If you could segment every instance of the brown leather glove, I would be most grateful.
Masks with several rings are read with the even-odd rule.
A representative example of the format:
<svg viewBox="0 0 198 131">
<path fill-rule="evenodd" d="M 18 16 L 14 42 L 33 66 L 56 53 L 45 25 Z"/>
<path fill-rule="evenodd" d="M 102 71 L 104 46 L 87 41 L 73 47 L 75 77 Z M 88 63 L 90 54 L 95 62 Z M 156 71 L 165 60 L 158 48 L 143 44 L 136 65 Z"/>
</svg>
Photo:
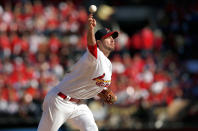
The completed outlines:
<svg viewBox="0 0 198 131">
<path fill-rule="evenodd" d="M 102 90 L 98 95 L 103 102 L 107 104 L 112 104 L 116 102 L 117 100 L 117 96 L 115 96 L 115 94 L 109 89 L 105 90 Z"/>
</svg>

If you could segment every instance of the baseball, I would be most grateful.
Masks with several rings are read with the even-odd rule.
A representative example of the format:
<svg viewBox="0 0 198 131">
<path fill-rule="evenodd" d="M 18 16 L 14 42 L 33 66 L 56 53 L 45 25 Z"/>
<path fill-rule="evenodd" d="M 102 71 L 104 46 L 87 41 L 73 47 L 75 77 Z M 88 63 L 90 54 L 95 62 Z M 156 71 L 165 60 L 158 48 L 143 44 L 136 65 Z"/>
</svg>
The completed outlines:
<svg viewBox="0 0 198 131">
<path fill-rule="evenodd" d="M 97 11 L 97 7 L 95 5 L 91 5 L 89 8 L 89 10 L 91 13 L 95 13 Z"/>
</svg>

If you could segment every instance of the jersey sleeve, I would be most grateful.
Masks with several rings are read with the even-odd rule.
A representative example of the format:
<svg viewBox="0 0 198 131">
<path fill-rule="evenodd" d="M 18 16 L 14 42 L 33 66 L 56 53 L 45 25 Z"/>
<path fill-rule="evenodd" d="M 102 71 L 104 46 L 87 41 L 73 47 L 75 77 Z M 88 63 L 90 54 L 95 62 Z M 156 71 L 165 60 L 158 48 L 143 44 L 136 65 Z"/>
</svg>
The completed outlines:
<svg viewBox="0 0 198 131">
<path fill-rule="evenodd" d="M 93 45 L 95 46 L 88 46 L 87 50 L 88 54 L 88 58 L 89 62 L 93 63 L 91 62 L 97 62 L 100 56 L 100 53 L 98 47 L 97 49 L 97 45 Z"/>
<path fill-rule="evenodd" d="M 100 63 L 102 55 L 102 53 L 99 48 L 98 49 L 96 45 L 89 47 L 88 45 L 87 48 L 86 54 L 88 55 L 86 55 L 87 59 L 87 63 L 91 64 L 96 63 L 94 64 L 99 63 Z"/>
<path fill-rule="evenodd" d="M 97 55 L 98 53 L 97 48 L 97 44 L 96 44 L 92 46 L 90 45 L 88 45 L 88 49 L 89 53 L 97 59 Z"/>
</svg>

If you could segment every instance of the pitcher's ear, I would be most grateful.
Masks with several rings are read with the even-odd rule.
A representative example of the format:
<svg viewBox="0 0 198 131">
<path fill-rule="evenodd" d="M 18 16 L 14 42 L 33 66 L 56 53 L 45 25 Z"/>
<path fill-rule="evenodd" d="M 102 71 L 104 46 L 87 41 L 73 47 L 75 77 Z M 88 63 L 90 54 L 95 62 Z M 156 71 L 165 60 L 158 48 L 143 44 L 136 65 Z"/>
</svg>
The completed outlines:
<svg viewBox="0 0 198 131">
<path fill-rule="evenodd" d="M 96 43 L 98 47 L 100 43 L 101 45 L 101 40 L 97 40 Z"/>
</svg>

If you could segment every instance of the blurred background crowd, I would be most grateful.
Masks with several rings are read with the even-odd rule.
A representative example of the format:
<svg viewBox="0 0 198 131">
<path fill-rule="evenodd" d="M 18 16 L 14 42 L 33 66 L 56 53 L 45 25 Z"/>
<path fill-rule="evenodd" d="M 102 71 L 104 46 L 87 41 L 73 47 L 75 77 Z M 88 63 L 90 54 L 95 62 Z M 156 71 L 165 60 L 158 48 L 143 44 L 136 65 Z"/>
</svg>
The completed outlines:
<svg viewBox="0 0 198 131">
<path fill-rule="evenodd" d="M 110 88 L 118 95 L 118 100 L 115 105 L 104 105 L 96 98 L 91 99 L 86 101 L 93 113 L 96 121 L 100 129 L 144 129 L 167 128 L 198 127 L 198 57 L 197 53 L 198 45 L 197 29 L 198 15 L 198 2 L 195 0 L 165 0 L 159 1 L 155 0 L 151 1 L 141 0 L 110 0 L 106 1 L 96 0 L 67 0 L 63 1 L 17 0 L 10 1 L 2 0 L 0 3 L 0 126 L 15 125 L 21 125 L 25 126 L 32 125 L 36 127 L 40 119 L 42 111 L 41 106 L 46 93 L 57 84 L 86 50 L 86 45 L 88 6 L 95 3 L 98 7 L 98 11 L 94 16 L 97 20 L 97 29 L 104 26 L 120 32 L 119 37 L 116 41 L 116 49 L 110 56 L 113 66 L 112 82 Z M 70 131 L 71 125 L 63 125 Z"/>
</svg>

